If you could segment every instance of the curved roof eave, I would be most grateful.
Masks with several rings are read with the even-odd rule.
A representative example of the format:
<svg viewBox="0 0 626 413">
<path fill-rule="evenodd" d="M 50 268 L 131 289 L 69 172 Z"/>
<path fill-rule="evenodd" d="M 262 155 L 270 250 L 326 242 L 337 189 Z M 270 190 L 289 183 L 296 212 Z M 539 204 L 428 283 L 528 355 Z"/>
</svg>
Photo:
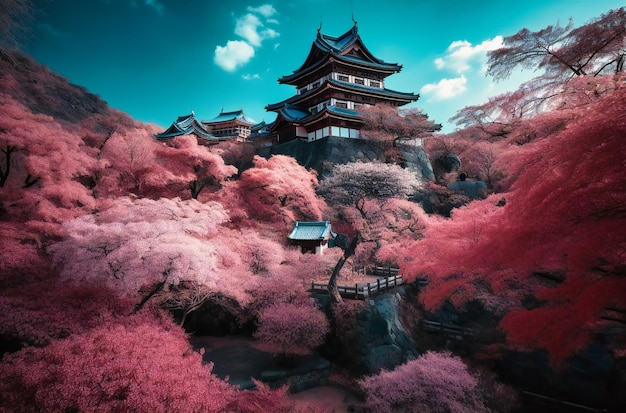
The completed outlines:
<svg viewBox="0 0 626 413">
<path fill-rule="evenodd" d="M 278 112 L 278 116 L 274 123 L 268 126 L 268 131 L 273 131 L 277 130 L 279 125 L 283 122 L 296 125 L 308 125 L 318 121 L 322 118 L 330 116 L 347 120 L 360 121 L 361 117 L 357 111 L 348 109 L 341 109 L 330 106 L 326 107 L 317 113 L 308 115 L 301 118 L 296 118 L 290 117 L 286 110 L 289 105 L 285 105 Z"/>
<path fill-rule="evenodd" d="M 323 92 L 330 87 L 335 87 L 342 90 L 357 93 L 365 93 L 379 97 L 410 102 L 419 100 L 419 96 L 411 92 L 400 92 L 388 89 L 382 89 L 363 86 L 331 79 L 323 83 L 322 86 L 299 95 L 295 95 L 283 101 L 268 105 L 264 108 L 268 111 L 277 111 L 285 105 L 288 104 L 295 104 Z"/>
<path fill-rule="evenodd" d="M 340 36 L 336 37 L 331 36 L 318 32 L 316 39 L 312 44 L 309 52 L 303 64 L 290 75 L 279 78 L 279 83 L 289 83 L 311 72 L 316 68 L 328 61 L 328 57 L 333 57 L 339 59 L 343 57 L 350 58 L 344 54 L 353 45 L 358 42 L 360 49 L 366 57 L 362 63 L 367 66 L 374 66 L 379 65 L 379 68 L 390 73 L 399 72 L 403 66 L 393 63 L 387 63 L 383 60 L 376 57 L 373 54 L 366 46 L 358 33 L 358 29 L 356 23 L 350 30 Z M 344 39 L 348 40 L 339 45 L 336 45 Z"/>
</svg>

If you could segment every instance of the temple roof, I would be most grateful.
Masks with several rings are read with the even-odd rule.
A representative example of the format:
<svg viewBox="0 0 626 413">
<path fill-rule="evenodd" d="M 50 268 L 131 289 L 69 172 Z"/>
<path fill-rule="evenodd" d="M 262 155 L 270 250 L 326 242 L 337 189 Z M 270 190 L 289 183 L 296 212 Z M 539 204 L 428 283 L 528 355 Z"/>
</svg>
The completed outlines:
<svg viewBox="0 0 626 413">
<path fill-rule="evenodd" d="M 331 225 L 329 221 L 314 222 L 296 221 L 291 232 L 288 237 L 288 239 L 293 240 L 305 241 L 322 240 L 330 238 L 334 236 L 331 230 Z"/>
<path fill-rule="evenodd" d="M 203 121 L 203 123 L 207 124 L 227 122 L 233 121 L 237 120 L 250 126 L 254 125 L 256 122 L 248 117 L 244 114 L 243 110 L 239 109 L 241 110 L 227 112 L 221 111 L 219 115 L 212 119 L 211 120 Z"/>
<path fill-rule="evenodd" d="M 331 79 L 329 79 L 320 87 L 308 91 L 299 95 L 295 95 L 287 99 L 277 103 L 267 105 L 266 110 L 271 111 L 275 111 L 281 108 L 286 104 L 297 104 L 311 98 L 311 97 L 321 93 L 327 88 L 331 88 L 343 91 L 356 93 L 373 95 L 382 99 L 397 100 L 406 103 L 417 100 L 420 96 L 413 93 L 395 91 L 387 88 L 383 89 Z"/>
<path fill-rule="evenodd" d="M 262 121 L 252 126 L 251 125 L 250 131 L 253 132 L 258 132 L 266 128 L 267 124 L 264 120 Z"/>
<path fill-rule="evenodd" d="M 175 137 L 189 134 L 193 134 L 201 138 L 218 141 L 216 140 L 220 140 L 205 129 L 200 122 L 198 122 L 193 111 L 188 115 L 178 117 L 166 131 L 154 135 L 155 138 L 161 140 L 167 140 Z"/>
<path fill-rule="evenodd" d="M 372 69 L 390 74 L 398 72 L 402 69 L 401 65 L 394 63 L 389 63 L 377 58 L 367 49 L 358 33 L 356 22 L 351 29 L 339 37 L 335 37 L 324 34 L 319 31 L 315 40 L 312 44 L 310 51 L 302 66 L 297 69 L 290 75 L 284 76 L 278 80 L 281 83 L 292 84 L 303 76 L 313 71 L 327 63 L 332 59 L 337 61 Z"/>
</svg>

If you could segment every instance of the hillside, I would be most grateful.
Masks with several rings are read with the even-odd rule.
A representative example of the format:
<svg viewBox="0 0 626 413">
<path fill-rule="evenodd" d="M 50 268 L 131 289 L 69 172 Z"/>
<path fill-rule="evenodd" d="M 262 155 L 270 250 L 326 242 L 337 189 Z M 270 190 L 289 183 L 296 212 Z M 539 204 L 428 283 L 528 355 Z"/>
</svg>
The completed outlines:
<svg viewBox="0 0 626 413">
<path fill-rule="evenodd" d="M 520 120 L 501 139 L 482 139 L 470 128 L 449 136 L 437 135 L 426 147 L 431 157 L 442 155 L 443 143 L 462 158 L 463 169 L 438 178 L 438 183 L 402 186 L 404 170 L 391 165 L 328 167 L 339 185 L 325 188 L 316 175 L 288 156 L 255 157 L 250 168 L 241 173 L 190 137 L 179 137 L 170 145 L 154 142 L 155 126 L 138 122 L 26 57 L 6 51 L 0 53 L 0 299 L 0 395 L 0 408 L 26 411 L 91 410 L 195 411 L 293 411 L 285 389 L 271 390 L 258 383 L 259 391 L 241 390 L 216 377 L 187 342 L 185 332 L 226 333 L 279 339 L 282 353 L 321 349 L 339 367 L 349 366 L 360 347 L 345 337 L 359 332 L 368 316 L 377 329 L 389 322 L 372 316 L 374 309 L 348 303 L 332 306 L 306 292 L 312 279 L 327 280 L 338 260 L 345 259 L 344 278 L 360 265 L 395 264 L 409 281 L 427 280 L 425 289 L 409 284 L 396 308 L 419 353 L 418 370 L 405 367 L 358 384 L 347 374 L 351 386 L 374 393 L 388 384 L 433 374 L 436 398 L 457 400 L 480 411 L 510 411 L 514 403 L 498 402 L 497 379 L 478 379 L 477 365 L 492 370 L 519 390 L 540 387 L 555 396 L 619 412 L 626 402 L 613 391 L 624 386 L 626 290 L 626 181 L 622 178 L 626 151 L 626 90 L 622 77 L 599 77 L 597 83 L 579 89 L 610 85 L 588 102 Z M 401 198 L 419 186 L 443 197 L 455 197 L 444 185 L 465 172 L 490 184 L 490 196 L 455 209 L 450 218 L 426 214 L 418 204 Z M 355 243 L 322 255 L 300 254 L 285 239 L 295 220 L 331 220 L 336 231 Z M 478 332 L 474 343 L 451 343 L 430 338 L 420 328 L 424 319 L 437 320 Z M 302 340 L 301 326 L 306 324 L 306 331 L 316 331 L 315 340 Z M 464 357 L 434 354 L 451 348 Z M 577 389 L 591 383 L 589 392 L 578 396 Z M 452 395 L 441 391 L 453 387 L 460 390 Z M 380 302 L 372 308 L 388 311 Z"/>
</svg>

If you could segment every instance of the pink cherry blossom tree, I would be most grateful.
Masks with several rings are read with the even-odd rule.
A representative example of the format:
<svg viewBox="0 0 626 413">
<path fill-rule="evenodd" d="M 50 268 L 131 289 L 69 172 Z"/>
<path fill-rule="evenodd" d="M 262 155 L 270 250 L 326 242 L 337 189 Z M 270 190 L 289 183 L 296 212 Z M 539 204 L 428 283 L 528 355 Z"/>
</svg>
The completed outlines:
<svg viewBox="0 0 626 413">
<path fill-rule="evenodd" d="M 294 158 L 282 155 L 274 155 L 269 159 L 265 159 L 258 156 L 254 157 L 254 167 L 247 170 L 242 174 L 240 179 L 234 183 L 230 189 L 233 193 L 232 195 L 244 209 L 247 217 L 263 222 L 280 223 L 288 227 L 296 220 L 321 220 L 325 207 L 324 203 L 316 196 L 315 189 L 318 183 L 315 172 L 307 170 L 298 164 Z"/>
<path fill-rule="evenodd" d="M 58 340 L 41 349 L 26 349 L 5 357 L 0 365 L 1 408 L 22 411 L 91 411 L 95 410 L 118 411 L 195 411 L 222 412 L 239 391 L 211 374 L 211 365 L 203 367 L 200 355 L 192 351 L 182 332 L 173 328 L 166 329 L 153 323 L 128 324 L 128 325 L 104 325 L 85 334 L 72 336 L 64 340 Z"/>
<path fill-rule="evenodd" d="M 206 240 L 215 235 L 218 225 L 228 220 L 226 213 L 220 205 L 215 203 L 202 204 L 194 200 L 187 201 L 163 199 L 156 201 L 145 199 L 118 198 L 112 202 L 110 207 L 95 215 L 88 215 L 63 223 L 69 237 L 50 247 L 54 262 L 59 266 L 62 278 L 91 285 L 104 285 L 119 292 L 121 296 L 136 295 L 141 288 L 157 283 L 176 284 L 185 279 L 195 280 L 213 289 L 218 284 L 216 248 Z"/>
<path fill-rule="evenodd" d="M 325 178 L 320 185 L 319 191 L 325 198 L 330 205 L 334 205 L 342 211 L 338 215 L 342 217 L 351 228 L 351 239 L 346 235 L 338 236 L 338 244 L 343 251 L 343 255 L 339 260 L 334 268 L 329 281 L 329 291 L 334 302 L 341 302 L 341 297 L 337 289 L 338 277 L 347 260 L 355 254 L 358 245 L 364 240 L 374 241 L 375 233 L 371 233 L 372 225 L 371 219 L 373 213 L 392 198 L 405 198 L 421 185 L 415 174 L 396 165 L 377 163 L 364 163 L 358 162 L 341 165 L 336 165 L 331 176 Z M 372 201 L 378 204 L 373 207 Z"/>
<path fill-rule="evenodd" d="M 322 344 L 329 329 L 329 323 L 324 313 L 309 299 L 308 301 L 301 301 L 297 303 L 279 303 L 265 308 L 261 313 L 258 321 L 259 325 L 255 335 L 257 339 L 275 345 L 279 353 L 283 355 L 305 354 Z"/>
<path fill-rule="evenodd" d="M 455 413 L 470 412 L 489 412 L 478 392 L 478 379 L 469 372 L 468 368 L 461 359 L 450 354 L 429 352 L 416 359 L 399 366 L 392 371 L 384 371 L 374 376 L 367 377 L 359 382 L 367 395 L 366 405 L 373 411 L 385 413 L 427 411 L 432 412 L 450 412 Z"/>
</svg>

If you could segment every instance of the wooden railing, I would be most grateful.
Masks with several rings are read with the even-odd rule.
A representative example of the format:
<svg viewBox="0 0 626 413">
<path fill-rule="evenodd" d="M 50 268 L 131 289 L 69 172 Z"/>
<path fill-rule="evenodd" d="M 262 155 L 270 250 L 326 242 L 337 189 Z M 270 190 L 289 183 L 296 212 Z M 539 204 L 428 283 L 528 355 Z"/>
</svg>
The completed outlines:
<svg viewBox="0 0 626 413">
<path fill-rule="evenodd" d="M 389 277 L 393 275 L 399 275 L 399 269 L 396 267 L 389 267 L 377 266 L 375 267 L 362 267 L 356 270 L 359 273 L 366 274 L 376 276 L 380 276 Z M 415 281 L 420 289 L 424 287 L 428 284 L 428 280 L 422 277 L 418 277 Z"/>
<path fill-rule="evenodd" d="M 393 275 L 385 278 L 380 278 L 375 281 L 364 283 L 356 283 L 352 286 L 342 285 L 338 285 L 338 291 L 343 298 L 357 299 L 361 299 L 363 300 L 394 288 L 403 284 L 404 282 L 401 275 Z M 328 285 L 319 283 L 311 282 L 311 289 L 313 293 L 328 293 Z"/>
<path fill-rule="evenodd" d="M 422 320 L 422 328 L 424 331 L 433 332 L 437 333 L 444 334 L 449 338 L 458 340 L 462 340 L 473 336 L 475 332 L 471 329 L 462 327 L 456 325 L 427 320 Z"/>
</svg>

